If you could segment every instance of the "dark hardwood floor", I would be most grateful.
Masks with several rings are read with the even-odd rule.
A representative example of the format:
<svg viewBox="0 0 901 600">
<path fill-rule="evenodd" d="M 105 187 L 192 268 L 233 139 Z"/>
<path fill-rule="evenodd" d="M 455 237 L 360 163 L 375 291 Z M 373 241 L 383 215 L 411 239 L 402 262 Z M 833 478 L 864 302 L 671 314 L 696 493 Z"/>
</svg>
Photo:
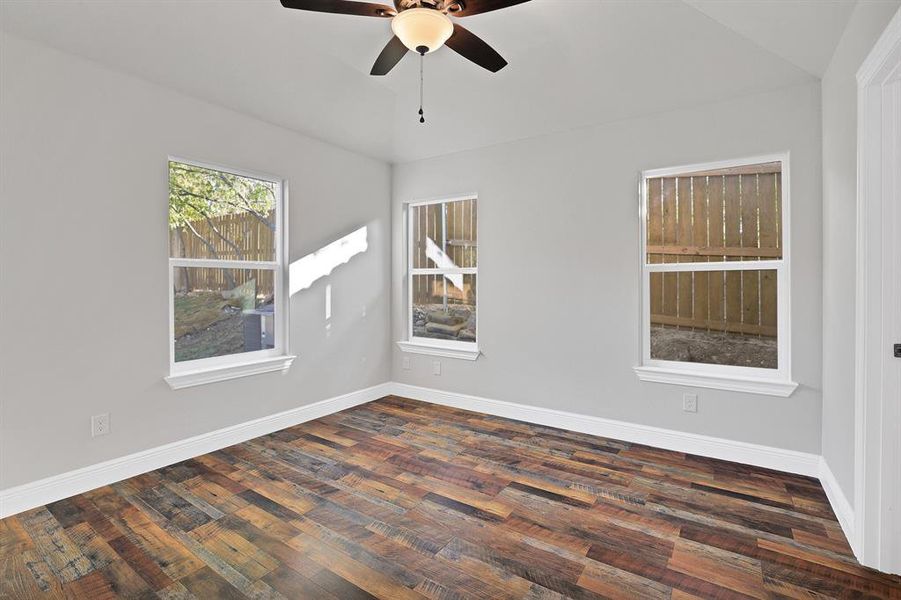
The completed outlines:
<svg viewBox="0 0 901 600">
<path fill-rule="evenodd" d="M 0 521 L 1 598 L 313 598 L 317 599 L 490 598 L 901 598 L 901 578 L 876 573 L 857 565 L 817 480 L 390 397 L 20 514 Z"/>
</svg>

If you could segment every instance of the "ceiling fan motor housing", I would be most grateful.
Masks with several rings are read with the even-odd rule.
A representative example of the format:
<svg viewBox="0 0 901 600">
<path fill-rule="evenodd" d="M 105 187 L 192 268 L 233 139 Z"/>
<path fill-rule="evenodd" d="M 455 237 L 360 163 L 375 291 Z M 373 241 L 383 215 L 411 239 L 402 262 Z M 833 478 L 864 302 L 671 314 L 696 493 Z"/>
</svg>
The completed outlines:
<svg viewBox="0 0 901 600">
<path fill-rule="evenodd" d="M 465 5 L 463 0 L 395 0 L 395 6 L 398 12 L 413 8 L 427 8 L 437 10 L 444 13 L 453 14 L 464 9 Z"/>
</svg>

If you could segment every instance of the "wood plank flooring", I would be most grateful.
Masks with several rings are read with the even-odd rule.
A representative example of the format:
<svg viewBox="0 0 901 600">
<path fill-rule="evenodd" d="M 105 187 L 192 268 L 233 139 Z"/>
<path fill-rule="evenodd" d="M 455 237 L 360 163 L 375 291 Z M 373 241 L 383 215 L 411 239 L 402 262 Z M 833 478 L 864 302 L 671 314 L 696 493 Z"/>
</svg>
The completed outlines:
<svg viewBox="0 0 901 600">
<path fill-rule="evenodd" d="M 857 565 L 817 480 L 390 397 L 0 520 L 0 598 L 318 599 L 671 598 L 901 598 L 901 578 L 880 574 Z"/>
</svg>

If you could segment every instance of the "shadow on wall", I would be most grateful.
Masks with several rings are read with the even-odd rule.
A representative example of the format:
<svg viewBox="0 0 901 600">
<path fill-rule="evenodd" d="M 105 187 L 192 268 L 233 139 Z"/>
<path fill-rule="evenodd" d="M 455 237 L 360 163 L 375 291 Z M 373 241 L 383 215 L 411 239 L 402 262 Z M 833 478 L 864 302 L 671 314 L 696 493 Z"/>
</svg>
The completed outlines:
<svg viewBox="0 0 901 600">
<path fill-rule="evenodd" d="M 289 289 L 292 296 L 300 291 L 310 288 L 314 282 L 323 277 L 330 275 L 335 268 L 350 261 L 354 256 L 366 252 L 368 248 L 368 226 L 363 226 L 349 234 L 291 263 L 289 267 Z"/>
</svg>

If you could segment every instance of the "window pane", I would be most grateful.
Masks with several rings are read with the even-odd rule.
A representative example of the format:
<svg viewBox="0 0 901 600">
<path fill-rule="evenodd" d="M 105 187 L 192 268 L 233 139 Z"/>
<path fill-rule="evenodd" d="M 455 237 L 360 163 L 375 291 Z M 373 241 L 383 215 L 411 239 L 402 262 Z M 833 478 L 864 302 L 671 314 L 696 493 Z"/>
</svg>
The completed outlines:
<svg viewBox="0 0 901 600">
<path fill-rule="evenodd" d="M 477 268 L 477 201 L 473 199 L 456 201 L 416 206 L 412 206 L 411 232 L 413 239 L 412 258 L 413 268 Z"/>
<path fill-rule="evenodd" d="M 200 258 L 228 260 L 275 261 L 275 213 L 277 184 L 176 162 L 169 162 L 169 202 L 170 256 L 177 258 Z"/>
<path fill-rule="evenodd" d="M 476 342 L 476 275 L 414 275 L 412 279 L 413 295 L 413 337 L 470 342 Z"/>
<path fill-rule="evenodd" d="M 748 271 L 730 271 L 662 273 L 656 272 L 650 273 L 650 292 L 651 328 L 650 333 L 651 359 L 661 360 L 777 369 L 778 365 L 777 346 L 777 274 L 775 270 L 752 270 Z"/>
<path fill-rule="evenodd" d="M 718 262 L 782 258 L 781 177 L 781 162 L 775 162 L 647 180 L 647 259 L 649 263 Z"/>
<path fill-rule="evenodd" d="M 178 267 L 173 269 L 174 288 L 175 362 L 235 354 L 273 348 L 275 344 L 274 271 L 212 268 Z"/>
</svg>

